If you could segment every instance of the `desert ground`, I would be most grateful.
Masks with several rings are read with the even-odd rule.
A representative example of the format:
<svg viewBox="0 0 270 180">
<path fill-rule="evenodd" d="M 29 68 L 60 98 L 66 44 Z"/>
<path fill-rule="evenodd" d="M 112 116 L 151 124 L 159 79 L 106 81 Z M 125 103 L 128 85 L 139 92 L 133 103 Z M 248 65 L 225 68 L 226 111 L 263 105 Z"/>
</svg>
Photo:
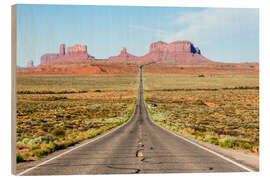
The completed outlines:
<svg viewBox="0 0 270 180">
<path fill-rule="evenodd" d="M 154 64 L 145 67 L 145 73 L 144 78 L 145 100 L 149 108 L 150 113 L 155 122 L 184 136 L 217 145 L 222 147 L 229 148 L 255 154 L 259 154 L 259 80 L 258 65 L 248 64 L 215 64 L 200 68 L 190 65 L 177 65 L 182 67 L 182 70 L 171 73 L 156 74 L 161 68 Z M 152 107 L 153 103 L 158 106 Z M 155 66 L 153 69 L 151 66 Z"/>
<path fill-rule="evenodd" d="M 130 118 L 133 111 L 136 99 L 138 84 L 137 74 L 128 75 L 124 74 L 118 75 L 41 75 L 17 75 L 17 123 L 16 132 L 17 162 L 35 160 L 40 158 L 59 149 L 62 149 L 75 144 L 83 140 L 90 138 L 121 124 Z"/>
</svg>

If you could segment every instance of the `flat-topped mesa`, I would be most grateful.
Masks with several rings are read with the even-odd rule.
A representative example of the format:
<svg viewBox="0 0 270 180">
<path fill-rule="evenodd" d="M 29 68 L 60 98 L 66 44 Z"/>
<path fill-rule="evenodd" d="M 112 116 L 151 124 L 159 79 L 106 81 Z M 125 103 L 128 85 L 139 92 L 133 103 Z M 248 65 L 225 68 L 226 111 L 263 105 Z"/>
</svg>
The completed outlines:
<svg viewBox="0 0 270 180">
<path fill-rule="evenodd" d="M 182 53 L 184 54 L 189 53 L 193 53 L 193 54 L 197 53 L 197 51 L 193 44 L 191 42 L 187 41 L 176 41 L 169 44 L 161 41 L 157 41 L 159 42 L 152 43 L 150 46 L 150 53 L 153 52 L 173 53 Z M 198 50 L 199 52 L 199 47 Z"/>
<path fill-rule="evenodd" d="M 83 57 L 88 57 L 87 50 L 87 46 L 85 45 L 77 45 L 79 44 L 76 45 L 72 47 L 67 48 L 67 54 L 65 55 L 70 56 L 71 56 L 78 57 L 76 56 Z"/>
<path fill-rule="evenodd" d="M 201 50 L 197 47 L 195 48 L 193 44 L 189 41 L 183 40 L 185 41 L 177 41 L 170 43 L 166 43 L 162 41 L 155 42 L 150 45 L 150 52 L 145 55 L 139 58 L 140 60 L 157 61 L 161 61 L 165 60 L 167 61 L 188 62 L 211 62 L 211 61 L 201 55 Z"/>
<path fill-rule="evenodd" d="M 128 53 L 125 47 L 123 47 L 119 55 L 117 56 L 113 56 L 109 57 L 110 62 L 111 60 L 114 61 L 133 61 L 137 59 L 137 56 L 131 55 L 133 54 Z"/>
<path fill-rule="evenodd" d="M 53 53 L 49 54 L 45 54 L 41 56 L 40 63 L 41 65 L 55 63 L 75 62 L 85 62 L 91 60 L 95 60 L 95 58 L 87 53 L 87 46 L 85 45 L 77 45 L 70 47 L 67 48 L 67 52 L 65 44 L 61 44 L 59 50 L 59 54 Z"/>
</svg>

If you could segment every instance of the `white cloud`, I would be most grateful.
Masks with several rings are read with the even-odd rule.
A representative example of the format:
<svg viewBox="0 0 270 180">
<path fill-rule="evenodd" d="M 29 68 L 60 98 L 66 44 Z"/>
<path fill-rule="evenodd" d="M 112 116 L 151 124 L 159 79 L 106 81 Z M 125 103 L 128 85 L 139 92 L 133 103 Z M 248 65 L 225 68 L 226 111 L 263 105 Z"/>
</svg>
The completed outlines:
<svg viewBox="0 0 270 180">
<path fill-rule="evenodd" d="M 258 31 L 259 22 L 258 21 L 259 17 L 258 9 L 238 9 L 211 8 L 197 12 L 188 13 L 176 18 L 172 23 L 176 29 L 178 28 L 180 29 L 171 34 L 161 34 L 161 38 L 166 41 L 184 40 L 185 39 L 190 40 L 196 43 L 208 43 L 212 42 L 216 40 L 235 40 L 243 38 L 252 38 L 257 35 Z"/>
</svg>

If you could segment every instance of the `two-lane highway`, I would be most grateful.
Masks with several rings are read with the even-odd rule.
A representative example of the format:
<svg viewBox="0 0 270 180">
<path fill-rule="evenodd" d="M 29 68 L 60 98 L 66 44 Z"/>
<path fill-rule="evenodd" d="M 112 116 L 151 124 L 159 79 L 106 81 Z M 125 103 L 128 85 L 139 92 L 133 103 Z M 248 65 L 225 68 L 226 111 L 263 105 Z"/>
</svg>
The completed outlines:
<svg viewBox="0 0 270 180">
<path fill-rule="evenodd" d="M 86 174 L 112 174 L 147 173 L 159 173 L 202 172 L 237 172 L 248 171 L 242 167 L 185 140 L 176 136 L 160 127 L 154 123 L 150 119 L 144 102 L 142 72 L 143 65 L 140 68 L 140 83 L 138 93 L 138 98 L 134 114 L 130 120 L 124 125 L 120 127 L 103 137 L 82 146 L 51 160 L 20 173 L 20 175 L 51 175 Z"/>
</svg>

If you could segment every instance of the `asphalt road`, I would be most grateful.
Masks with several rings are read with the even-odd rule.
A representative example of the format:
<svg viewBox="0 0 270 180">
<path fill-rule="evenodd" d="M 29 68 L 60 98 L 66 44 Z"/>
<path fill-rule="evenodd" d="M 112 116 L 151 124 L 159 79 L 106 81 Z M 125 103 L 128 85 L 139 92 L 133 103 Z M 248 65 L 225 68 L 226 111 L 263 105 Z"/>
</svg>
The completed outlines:
<svg viewBox="0 0 270 180">
<path fill-rule="evenodd" d="M 89 174 L 119 174 L 142 173 L 177 173 L 200 172 L 242 172 L 248 171 L 214 154 L 191 143 L 176 136 L 153 123 L 150 119 L 144 103 L 142 76 L 142 71 L 140 71 L 140 84 L 138 92 L 138 99 L 134 114 L 130 120 L 123 126 L 109 133 L 105 136 L 52 160 L 25 172 L 20 175 L 56 175 Z"/>
</svg>

